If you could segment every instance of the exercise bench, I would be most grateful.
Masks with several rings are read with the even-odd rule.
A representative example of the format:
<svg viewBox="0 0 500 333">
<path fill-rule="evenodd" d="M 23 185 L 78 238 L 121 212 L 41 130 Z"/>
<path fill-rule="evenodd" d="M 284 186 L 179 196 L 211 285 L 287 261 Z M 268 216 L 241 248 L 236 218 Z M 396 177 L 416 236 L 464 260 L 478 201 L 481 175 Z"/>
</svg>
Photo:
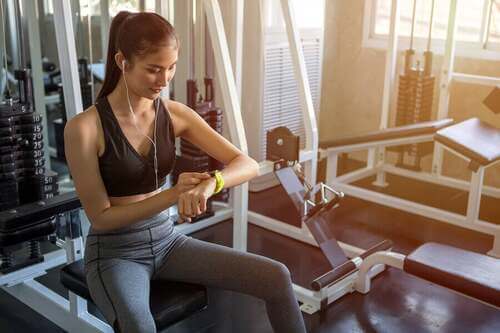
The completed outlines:
<svg viewBox="0 0 500 333">
<path fill-rule="evenodd" d="M 359 269 L 358 279 L 356 283 L 356 290 L 364 294 L 369 292 L 372 278 L 367 274 L 374 265 L 385 264 L 402 270 L 407 273 L 418 277 L 489 305 L 500 309 L 500 259 L 446 245 L 435 243 L 426 243 L 417 248 L 407 256 L 389 251 L 381 251 L 368 256 L 361 265 Z"/>
</svg>

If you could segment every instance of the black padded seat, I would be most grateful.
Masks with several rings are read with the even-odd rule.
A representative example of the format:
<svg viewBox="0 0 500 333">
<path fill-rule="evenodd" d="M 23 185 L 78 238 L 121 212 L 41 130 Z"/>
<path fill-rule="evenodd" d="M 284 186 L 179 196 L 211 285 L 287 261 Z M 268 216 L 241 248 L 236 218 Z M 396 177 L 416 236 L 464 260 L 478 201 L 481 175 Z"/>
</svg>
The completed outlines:
<svg viewBox="0 0 500 333">
<path fill-rule="evenodd" d="M 429 281 L 456 291 L 493 305 L 500 307 L 500 259 L 498 259 L 481 254 L 441 244 L 433 243 L 426 243 L 418 248 L 406 257 L 404 264 L 404 271 Z"/>
<path fill-rule="evenodd" d="M 159 330 L 163 329 L 193 314 L 206 308 L 208 301 L 206 288 L 203 286 L 185 283 L 165 281 L 152 281 L 151 285 L 150 300 L 150 306 L 156 325 Z M 88 300 L 92 300 L 86 284 L 83 259 L 65 266 L 61 270 L 60 279 L 62 284 L 71 291 Z"/>
</svg>

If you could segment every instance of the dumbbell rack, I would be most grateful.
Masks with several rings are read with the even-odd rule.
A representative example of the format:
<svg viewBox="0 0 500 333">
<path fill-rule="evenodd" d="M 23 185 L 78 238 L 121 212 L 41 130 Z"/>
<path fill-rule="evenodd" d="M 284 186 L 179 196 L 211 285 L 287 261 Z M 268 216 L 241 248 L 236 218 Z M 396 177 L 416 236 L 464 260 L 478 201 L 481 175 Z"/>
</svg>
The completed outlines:
<svg viewBox="0 0 500 333">
<path fill-rule="evenodd" d="M 10 211 L 15 212 L 16 207 L 52 197 L 58 194 L 57 174 L 45 171 L 45 161 L 43 149 L 42 119 L 41 115 L 35 113 L 31 102 L 32 98 L 31 91 L 31 78 L 28 70 L 19 70 L 14 73 L 19 85 L 19 98 L 15 99 L 9 96 L 0 106 L 0 189 L 0 211 Z M 0 270 L 4 272 L 14 267 L 12 253 L 17 247 L 22 230 L 17 230 L 19 226 L 2 226 L 0 233 Z M 40 259 L 39 243 L 34 240 L 29 243 L 30 259 L 36 260 Z M 49 229 L 54 223 L 48 223 Z"/>
</svg>

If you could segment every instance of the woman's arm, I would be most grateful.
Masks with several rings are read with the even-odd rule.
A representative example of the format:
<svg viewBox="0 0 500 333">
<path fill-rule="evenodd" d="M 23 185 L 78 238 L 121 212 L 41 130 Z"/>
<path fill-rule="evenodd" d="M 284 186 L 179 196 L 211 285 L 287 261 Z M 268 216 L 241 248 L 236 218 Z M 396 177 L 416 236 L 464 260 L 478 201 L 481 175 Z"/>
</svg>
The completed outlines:
<svg viewBox="0 0 500 333">
<path fill-rule="evenodd" d="M 172 112 L 179 130 L 175 133 L 198 147 L 212 157 L 223 163 L 225 167 L 222 173 L 226 187 L 231 187 L 245 182 L 258 175 L 259 166 L 258 163 L 247 155 L 243 153 L 225 138 L 214 130 L 193 110 L 184 104 L 172 101 L 168 101 L 169 108 Z"/>
<path fill-rule="evenodd" d="M 231 187 L 246 182 L 258 175 L 259 167 L 258 163 L 247 155 L 243 153 L 222 136 L 215 131 L 194 111 L 188 107 L 180 103 L 169 101 L 169 108 L 176 120 L 176 124 L 179 130 L 176 134 L 197 146 L 211 156 L 225 165 L 225 167 L 221 172 L 226 187 Z M 212 195 L 215 184 L 213 178 L 203 182 L 196 188 L 182 194 L 179 201 L 179 214 L 186 216 L 194 216 L 199 214 L 204 211 L 205 203 L 203 197 Z"/>
</svg>

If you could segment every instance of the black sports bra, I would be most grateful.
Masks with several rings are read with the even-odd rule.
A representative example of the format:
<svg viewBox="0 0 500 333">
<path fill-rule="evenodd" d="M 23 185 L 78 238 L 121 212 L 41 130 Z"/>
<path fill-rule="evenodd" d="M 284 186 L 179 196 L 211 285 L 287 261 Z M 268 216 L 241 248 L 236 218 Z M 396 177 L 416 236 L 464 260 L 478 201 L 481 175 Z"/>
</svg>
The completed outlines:
<svg viewBox="0 0 500 333">
<path fill-rule="evenodd" d="M 148 193 L 156 190 L 156 183 L 154 165 L 154 149 L 151 148 L 147 157 L 141 156 L 129 142 L 122 130 L 117 120 L 106 97 L 97 100 L 95 105 L 99 115 L 104 133 L 105 151 L 99 159 L 99 167 L 102 179 L 109 196 L 117 197 Z M 165 182 L 165 177 L 172 171 L 175 161 L 175 135 L 170 116 L 164 105 L 160 103 L 157 119 L 157 141 L 158 185 L 162 186 Z"/>
</svg>

